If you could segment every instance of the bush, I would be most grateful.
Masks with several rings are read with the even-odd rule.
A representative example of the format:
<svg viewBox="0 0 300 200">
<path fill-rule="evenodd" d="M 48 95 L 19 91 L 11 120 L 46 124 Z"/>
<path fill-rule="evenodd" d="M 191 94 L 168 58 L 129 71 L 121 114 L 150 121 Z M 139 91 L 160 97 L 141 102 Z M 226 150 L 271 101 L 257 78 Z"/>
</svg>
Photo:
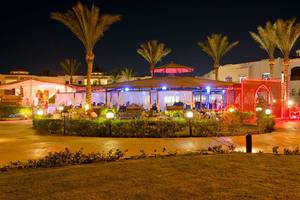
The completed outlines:
<svg viewBox="0 0 300 200">
<path fill-rule="evenodd" d="M 78 151 L 74 152 L 70 152 L 68 148 L 67 147 L 64 151 L 58 152 L 48 153 L 48 155 L 43 158 L 40 159 L 30 160 L 26 162 L 22 162 L 18 161 L 16 162 L 11 162 L 7 165 L 3 167 L 0 168 L 0 171 L 6 171 L 9 169 L 35 168 L 44 168 L 55 167 L 79 164 L 84 164 L 98 162 L 102 162 L 100 161 L 107 162 L 116 161 L 120 159 L 124 156 L 124 153 L 118 149 L 114 151 L 110 150 L 107 154 L 98 152 L 85 154 L 83 152 L 83 148 Z"/>
<path fill-rule="evenodd" d="M 28 116 L 26 117 L 31 117 L 32 115 L 32 109 L 33 108 L 29 107 L 14 105 L 0 104 L 0 118 L 8 118 L 23 117 Z"/>
<path fill-rule="evenodd" d="M 199 120 L 195 120 L 192 122 L 193 128 L 193 136 L 207 137 L 212 136 L 217 136 L 219 131 L 223 128 L 222 127 L 221 123 L 216 120 L 212 119 L 203 119 Z"/>
<path fill-rule="evenodd" d="M 271 116 L 268 116 L 264 114 L 260 114 L 259 116 L 258 114 L 257 120 L 257 124 L 259 133 L 269 133 L 275 130 L 275 118 Z"/>
<path fill-rule="evenodd" d="M 246 120 L 248 120 L 254 116 L 252 113 L 246 112 L 242 112 L 236 111 L 238 112 L 224 112 L 221 117 L 222 122 L 224 126 L 227 130 L 225 130 L 234 133 L 238 133 L 241 129 L 243 125 L 244 125 Z"/>
<path fill-rule="evenodd" d="M 185 120 L 178 120 L 180 119 L 172 120 L 167 119 L 153 120 L 144 120 L 140 119 L 130 120 L 114 120 L 110 121 L 105 119 L 90 120 L 88 119 L 78 120 L 66 120 L 65 127 L 66 125 L 66 134 L 69 135 L 90 136 L 101 137 L 105 137 L 109 136 L 116 137 L 174 137 L 179 136 L 177 132 L 182 132 L 187 126 Z M 33 127 L 42 132 L 47 132 L 53 134 L 63 134 L 64 124 L 63 120 L 59 119 L 39 118 L 34 118 L 33 123 Z"/>
</svg>

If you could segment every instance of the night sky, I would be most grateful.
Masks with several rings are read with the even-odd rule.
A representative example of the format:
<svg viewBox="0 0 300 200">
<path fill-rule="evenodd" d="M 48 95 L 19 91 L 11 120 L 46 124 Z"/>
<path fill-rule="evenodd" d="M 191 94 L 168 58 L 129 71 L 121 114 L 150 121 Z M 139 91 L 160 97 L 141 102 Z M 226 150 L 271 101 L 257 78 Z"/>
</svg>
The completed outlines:
<svg viewBox="0 0 300 200">
<path fill-rule="evenodd" d="M 98 42 L 94 51 L 96 56 L 95 64 L 107 72 L 124 67 L 130 67 L 137 71 L 139 75 L 148 74 L 149 68 L 147 62 L 135 52 L 140 44 L 147 40 L 156 39 L 164 43 L 174 51 L 157 65 L 172 61 L 194 67 L 196 76 L 202 74 L 210 70 L 212 63 L 211 59 L 197 46 L 197 42 L 205 40 L 207 35 L 214 33 L 222 33 L 229 36 L 230 41 L 240 41 L 239 45 L 224 57 L 222 64 L 245 62 L 266 58 L 266 55 L 251 38 L 248 32 L 255 31 L 258 25 L 264 25 L 267 20 L 273 21 L 279 18 L 297 17 L 300 23 L 300 3 L 296 1 L 283 1 L 253 0 L 249 1 L 235 0 L 225 0 L 221 1 L 213 0 L 206 1 L 196 0 L 151 0 L 108 0 L 98 1 L 81 1 L 89 5 L 93 2 L 99 6 L 102 13 L 117 14 L 122 14 L 122 21 L 115 24 L 106 32 L 102 40 Z M 17 68 L 27 69 L 34 75 L 48 69 L 53 73 L 58 74 L 63 73 L 58 64 L 63 58 L 75 58 L 83 62 L 79 73 L 85 73 L 84 49 L 79 40 L 63 25 L 56 21 L 50 19 L 50 13 L 54 11 L 64 12 L 78 1 L 66 0 L 44 0 L 40 1 L 26 0 L 12 0 L 8 2 L 1 2 L 0 22 L 1 26 L 0 37 L 0 72 L 4 73 Z M 299 41 L 295 49 L 300 47 Z"/>
</svg>

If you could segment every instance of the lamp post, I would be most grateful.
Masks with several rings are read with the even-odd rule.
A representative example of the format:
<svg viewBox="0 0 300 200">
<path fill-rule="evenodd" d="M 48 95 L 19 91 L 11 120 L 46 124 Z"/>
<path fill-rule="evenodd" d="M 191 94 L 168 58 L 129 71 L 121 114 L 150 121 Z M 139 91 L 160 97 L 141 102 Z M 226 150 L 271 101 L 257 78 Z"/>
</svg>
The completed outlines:
<svg viewBox="0 0 300 200">
<path fill-rule="evenodd" d="M 192 111 L 187 111 L 185 115 L 185 116 L 188 120 L 189 128 L 189 134 L 191 138 L 192 136 L 192 128 L 191 119 L 192 119 L 194 115 Z"/>
<path fill-rule="evenodd" d="M 61 114 L 63 118 L 63 133 L 65 136 L 66 132 L 66 117 L 68 112 L 67 111 L 63 106 L 62 112 L 61 110 Z"/>
<path fill-rule="evenodd" d="M 106 115 L 106 119 L 108 119 L 109 124 L 108 122 L 109 130 L 109 136 L 112 136 L 112 132 L 111 121 L 114 117 L 115 119 L 115 115 L 113 111 L 107 111 Z"/>
</svg>

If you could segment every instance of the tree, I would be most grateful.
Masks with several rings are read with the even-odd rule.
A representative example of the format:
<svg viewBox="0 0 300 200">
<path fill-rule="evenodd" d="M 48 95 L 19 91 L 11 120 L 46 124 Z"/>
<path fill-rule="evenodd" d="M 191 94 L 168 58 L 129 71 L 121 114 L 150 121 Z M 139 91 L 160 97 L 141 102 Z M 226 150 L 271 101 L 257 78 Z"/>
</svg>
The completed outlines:
<svg viewBox="0 0 300 200">
<path fill-rule="evenodd" d="M 274 78 L 274 67 L 275 63 L 274 52 L 276 48 L 276 43 L 271 39 L 270 38 L 273 33 L 274 29 L 274 25 L 270 22 L 267 22 L 264 28 L 260 26 L 257 28 L 257 33 L 251 32 L 250 33 L 250 34 L 255 41 L 259 44 L 262 49 L 266 51 L 269 57 L 269 62 L 270 72 L 271 78 Z"/>
<path fill-rule="evenodd" d="M 91 75 L 95 56 L 94 55 L 93 50 L 96 44 L 103 36 L 105 31 L 108 30 L 111 25 L 121 19 L 120 15 L 100 15 L 99 7 L 92 5 L 91 9 L 79 2 L 71 9 L 64 13 L 55 12 L 51 14 L 51 18 L 60 22 L 70 29 L 79 40 L 81 41 L 85 48 L 86 57 L 85 57 L 87 65 L 87 74 L 86 97 L 86 101 L 91 109 Z"/>
<path fill-rule="evenodd" d="M 76 73 L 78 69 L 81 64 L 80 62 L 79 62 L 75 59 L 64 59 L 64 60 L 60 62 L 60 65 L 63 69 L 65 73 L 66 74 L 70 76 L 70 84 L 74 83 L 73 82 L 73 77 Z"/>
<path fill-rule="evenodd" d="M 289 71 L 290 53 L 296 42 L 299 39 L 300 35 L 300 24 L 296 22 L 296 18 L 291 18 L 293 19 L 286 20 L 278 19 L 274 24 L 274 29 L 273 33 L 270 38 L 276 43 L 277 47 L 281 52 L 283 57 L 284 70 L 285 90 L 284 100 L 285 104 L 285 108 L 288 108 L 289 92 Z M 288 117 L 288 113 L 285 112 L 285 117 Z M 287 109 L 284 110 L 287 111 Z"/>
<path fill-rule="evenodd" d="M 210 34 L 212 35 L 207 37 L 207 41 L 198 43 L 199 47 L 212 58 L 214 62 L 214 66 L 213 67 L 215 71 L 215 80 L 218 80 L 218 73 L 220 65 L 220 62 L 223 56 L 240 42 L 236 41 L 236 42 L 230 44 L 228 40 L 228 37 L 221 34 Z"/>
<path fill-rule="evenodd" d="M 122 76 L 119 70 L 114 70 L 116 71 L 111 72 L 111 75 L 110 73 L 111 77 L 112 83 L 114 83 L 118 82 L 121 78 Z"/>
<path fill-rule="evenodd" d="M 135 75 L 136 74 L 133 69 L 125 68 L 121 71 L 121 74 L 122 78 L 126 80 L 126 81 L 130 81 Z"/>
<path fill-rule="evenodd" d="M 171 53 L 172 50 L 170 48 L 166 48 L 164 43 L 160 43 L 156 40 L 151 40 L 153 41 L 148 41 L 140 45 L 140 47 L 137 51 L 137 53 L 143 57 L 150 65 L 150 70 L 152 78 L 154 76 L 154 72 L 155 66 L 161 59 L 170 53 Z"/>
</svg>

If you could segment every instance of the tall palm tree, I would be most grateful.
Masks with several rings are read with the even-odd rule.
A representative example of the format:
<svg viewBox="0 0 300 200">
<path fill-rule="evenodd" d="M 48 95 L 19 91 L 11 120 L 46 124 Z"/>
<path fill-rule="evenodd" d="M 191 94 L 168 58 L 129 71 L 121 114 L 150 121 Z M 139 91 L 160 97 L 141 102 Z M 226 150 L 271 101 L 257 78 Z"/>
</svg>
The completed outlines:
<svg viewBox="0 0 300 200">
<path fill-rule="evenodd" d="M 77 71 L 81 64 L 80 62 L 79 62 L 75 59 L 65 59 L 59 63 L 61 64 L 60 65 L 63 69 L 65 73 L 66 74 L 70 76 L 70 84 L 74 83 L 73 82 L 73 78 L 74 74 L 76 74 Z"/>
<path fill-rule="evenodd" d="M 152 78 L 154 76 L 154 72 L 155 66 L 161 59 L 170 53 L 171 53 L 171 49 L 166 47 L 164 43 L 160 43 L 156 40 L 151 40 L 153 41 L 148 41 L 140 45 L 140 47 L 137 51 L 137 53 L 143 57 L 150 65 L 150 70 Z"/>
<path fill-rule="evenodd" d="M 270 72 L 271 78 L 274 78 L 274 67 L 275 63 L 274 52 L 276 48 L 276 44 L 270 37 L 274 30 L 274 26 L 271 22 L 267 22 L 264 28 L 260 26 L 257 28 L 257 33 L 251 32 L 250 33 L 250 34 L 255 41 L 259 44 L 262 49 L 266 51 L 269 57 L 269 62 Z"/>
<path fill-rule="evenodd" d="M 135 75 L 136 74 L 133 69 L 128 68 L 124 68 L 121 72 L 121 73 L 122 79 L 123 77 L 126 81 L 130 81 Z"/>
<path fill-rule="evenodd" d="M 85 48 L 86 53 L 87 73 L 86 98 L 87 103 L 91 109 L 91 75 L 95 56 L 94 55 L 93 50 L 96 44 L 103 36 L 105 31 L 109 29 L 112 24 L 120 20 L 120 15 L 100 15 L 99 7 L 92 5 L 91 9 L 79 2 L 71 9 L 64 13 L 55 12 L 51 14 L 51 18 L 60 22 L 69 28 L 83 44 Z"/>
<path fill-rule="evenodd" d="M 272 36 L 271 34 L 271 39 L 276 43 L 277 47 L 281 52 L 283 57 L 284 72 L 285 88 L 284 102 L 286 102 L 284 106 L 286 112 L 285 113 L 285 117 L 289 117 L 287 112 L 289 96 L 289 71 L 290 53 L 296 42 L 299 39 L 300 35 L 300 24 L 296 22 L 296 18 L 291 18 L 293 19 L 286 20 L 278 19 L 274 24 L 274 30 Z"/>
<path fill-rule="evenodd" d="M 220 65 L 221 58 L 229 51 L 239 43 L 238 41 L 235 42 L 230 44 L 228 40 L 228 37 L 221 34 L 211 34 L 211 36 L 208 36 L 206 41 L 204 42 L 199 42 L 198 44 L 202 50 L 203 51 L 209 55 L 213 60 L 214 61 L 214 65 L 213 67 L 215 71 L 215 80 L 218 80 L 218 73 Z"/>
</svg>

